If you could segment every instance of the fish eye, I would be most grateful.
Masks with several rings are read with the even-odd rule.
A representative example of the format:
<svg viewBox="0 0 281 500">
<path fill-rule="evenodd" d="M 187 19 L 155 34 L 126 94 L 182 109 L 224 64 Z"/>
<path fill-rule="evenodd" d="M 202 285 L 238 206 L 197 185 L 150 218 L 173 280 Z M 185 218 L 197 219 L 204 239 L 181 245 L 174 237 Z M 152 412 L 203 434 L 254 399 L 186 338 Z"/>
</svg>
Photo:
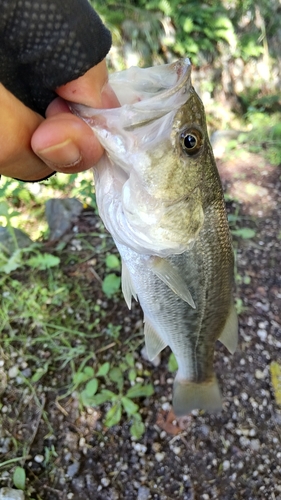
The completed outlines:
<svg viewBox="0 0 281 500">
<path fill-rule="evenodd" d="M 193 128 L 188 128 L 181 133 L 180 137 L 180 141 L 182 148 L 186 154 L 190 155 L 191 156 L 196 154 L 200 149 L 202 145 L 202 136 L 201 132 L 197 129 Z"/>
</svg>

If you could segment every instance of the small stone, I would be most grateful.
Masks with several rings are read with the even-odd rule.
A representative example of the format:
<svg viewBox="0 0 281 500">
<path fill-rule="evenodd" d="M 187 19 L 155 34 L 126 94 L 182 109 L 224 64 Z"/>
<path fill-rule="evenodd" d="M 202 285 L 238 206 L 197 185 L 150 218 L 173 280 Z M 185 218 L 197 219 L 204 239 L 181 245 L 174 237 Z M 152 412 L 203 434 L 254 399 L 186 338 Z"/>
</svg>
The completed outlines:
<svg viewBox="0 0 281 500">
<path fill-rule="evenodd" d="M 265 373 L 261 370 L 257 369 L 255 372 L 255 376 L 256 378 L 261 380 L 265 378 Z"/>
<path fill-rule="evenodd" d="M 145 487 L 146 486 L 142 486 L 138 489 L 137 500 L 147 500 L 151 497 L 149 488 Z"/>
<path fill-rule="evenodd" d="M 26 378 L 27 378 L 27 379 L 31 377 L 32 373 L 30 368 L 28 367 L 26 368 L 21 371 L 21 375 Z"/>
<path fill-rule="evenodd" d="M 244 448 L 248 447 L 250 443 L 250 441 L 247 437 L 243 436 L 242 435 L 239 439 L 240 445 Z"/>
<path fill-rule="evenodd" d="M 42 463 L 44 460 L 44 456 L 40 454 L 39 454 L 34 457 L 34 461 L 37 463 Z"/>
<path fill-rule="evenodd" d="M 158 442 L 154 442 L 152 445 L 152 450 L 155 452 L 159 452 L 161 448 L 161 444 Z"/>
<path fill-rule="evenodd" d="M 18 374 L 19 370 L 18 366 L 16 365 L 14 365 L 14 366 L 10 368 L 8 372 L 9 378 L 16 378 Z"/>
<path fill-rule="evenodd" d="M 134 445 L 134 449 L 135 449 L 137 453 L 142 455 L 146 453 L 147 449 L 148 448 L 144 445 L 140 443 L 135 443 Z"/>
<path fill-rule="evenodd" d="M 155 457 L 158 462 L 164 461 L 163 460 L 165 456 L 165 453 L 161 452 L 159 452 L 155 454 Z"/>
<path fill-rule="evenodd" d="M 258 451 L 260 447 L 260 441 L 257 439 L 252 439 L 250 442 L 250 448 L 254 451 Z"/>
<path fill-rule="evenodd" d="M 162 409 L 165 411 L 169 411 L 171 408 L 171 404 L 168 402 L 166 402 L 162 404 Z"/>
<path fill-rule="evenodd" d="M 178 446 L 176 446 L 172 448 L 172 451 L 177 455 L 179 455 L 181 451 L 181 448 Z"/>
<path fill-rule="evenodd" d="M 80 462 L 76 461 L 69 466 L 68 465 L 67 472 L 67 476 L 72 478 L 73 477 L 76 475 L 80 467 Z"/>
<path fill-rule="evenodd" d="M 11 438 L 9 437 L 8 437 L 0 440 L 0 453 L 4 454 L 7 453 L 8 453 L 10 446 L 11 442 Z"/>
<path fill-rule="evenodd" d="M 104 487 L 108 487 L 110 483 L 110 479 L 106 477 L 104 477 L 101 479 L 101 483 Z"/>
<path fill-rule="evenodd" d="M 230 466 L 230 462 L 229 460 L 225 460 L 222 465 L 223 466 L 223 470 L 225 471 L 229 470 Z"/>
<path fill-rule="evenodd" d="M 265 342 L 263 341 L 266 341 L 267 337 L 267 333 L 266 330 L 262 329 L 258 329 L 257 332 L 257 334 L 261 340 L 261 341 Z"/>
</svg>

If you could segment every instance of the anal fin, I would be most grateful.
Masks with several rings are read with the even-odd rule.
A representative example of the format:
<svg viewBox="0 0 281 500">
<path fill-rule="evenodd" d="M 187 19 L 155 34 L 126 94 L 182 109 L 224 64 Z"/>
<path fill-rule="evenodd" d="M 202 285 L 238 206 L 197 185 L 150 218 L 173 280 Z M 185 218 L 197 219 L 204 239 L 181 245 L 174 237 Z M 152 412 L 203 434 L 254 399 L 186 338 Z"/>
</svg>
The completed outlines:
<svg viewBox="0 0 281 500">
<path fill-rule="evenodd" d="M 147 318 L 144 318 L 145 325 L 144 326 L 145 343 L 147 355 L 149 360 L 152 361 L 167 345 L 167 344 L 160 336 L 151 325 Z"/>
<path fill-rule="evenodd" d="M 155 275 L 161 280 L 176 294 L 183 300 L 189 304 L 192 308 L 196 309 L 195 304 L 186 283 L 178 269 L 171 264 L 168 260 L 158 257 L 151 257 L 149 261 L 150 268 Z"/>
<path fill-rule="evenodd" d="M 122 284 L 122 291 L 126 302 L 129 309 L 131 309 L 131 301 L 132 295 L 137 301 L 137 295 L 134 289 L 130 274 L 128 269 L 124 261 L 122 259 L 122 276 L 121 280 Z"/>
<path fill-rule="evenodd" d="M 231 354 L 235 352 L 238 342 L 238 319 L 236 310 L 234 304 L 232 303 L 230 311 L 223 330 L 219 338 L 220 342 L 226 347 Z"/>
</svg>

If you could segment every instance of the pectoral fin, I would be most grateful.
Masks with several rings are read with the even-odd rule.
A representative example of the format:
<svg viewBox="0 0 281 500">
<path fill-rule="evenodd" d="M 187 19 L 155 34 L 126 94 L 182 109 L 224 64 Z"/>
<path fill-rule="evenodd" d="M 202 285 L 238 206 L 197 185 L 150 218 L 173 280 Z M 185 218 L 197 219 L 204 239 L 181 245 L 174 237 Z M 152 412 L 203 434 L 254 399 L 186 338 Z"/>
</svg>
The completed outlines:
<svg viewBox="0 0 281 500">
<path fill-rule="evenodd" d="M 234 304 L 232 304 L 230 312 L 225 324 L 224 328 L 219 338 L 220 342 L 226 347 L 232 355 L 235 351 L 238 343 L 238 322 L 237 313 Z"/>
<path fill-rule="evenodd" d="M 128 269 L 126 265 L 122 259 L 122 291 L 126 302 L 129 309 L 131 309 L 131 301 L 132 295 L 137 301 L 137 295 L 134 289 L 130 274 Z"/>
<path fill-rule="evenodd" d="M 151 325 L 147 318 L 144 318 L 145 323 L 144 330 L 145 340 L 145 344 L 148 358 L 151 362 L 167 345 L 165 341 L 163 341 L 163 340 Z"/>
<path fill-rule="evenodd" d="M 176 294 L 183 300 L 189 304 L 192 308 L 196 309 L 196 307 L 190 292 L 182 276 L 176 267 L 173 266 L 169 261 L 159 257 L 151 257 L 149 261 L 150 268 L 155 275 L 161 280 Z"/>
</svg>

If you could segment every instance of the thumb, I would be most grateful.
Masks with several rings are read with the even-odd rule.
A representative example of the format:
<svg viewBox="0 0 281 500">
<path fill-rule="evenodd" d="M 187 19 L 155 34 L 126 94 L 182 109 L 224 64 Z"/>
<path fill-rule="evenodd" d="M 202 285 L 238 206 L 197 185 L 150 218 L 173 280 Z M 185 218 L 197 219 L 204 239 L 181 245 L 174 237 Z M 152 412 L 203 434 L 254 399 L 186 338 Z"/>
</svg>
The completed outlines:
<svg viewBox="0 0 281 500">
<path fill-rule="evenodd" d="M 119 107 L 120 104 L 113 90 L 108 83 L 108 73 L 105 60 L 104 60 L 89 70 L 81 77 L 66 84 L 56 89 L 56 92 L 59 96 L 68 101 L 81 104 L 95 108 L 110 108 Z"/>
</svg>

